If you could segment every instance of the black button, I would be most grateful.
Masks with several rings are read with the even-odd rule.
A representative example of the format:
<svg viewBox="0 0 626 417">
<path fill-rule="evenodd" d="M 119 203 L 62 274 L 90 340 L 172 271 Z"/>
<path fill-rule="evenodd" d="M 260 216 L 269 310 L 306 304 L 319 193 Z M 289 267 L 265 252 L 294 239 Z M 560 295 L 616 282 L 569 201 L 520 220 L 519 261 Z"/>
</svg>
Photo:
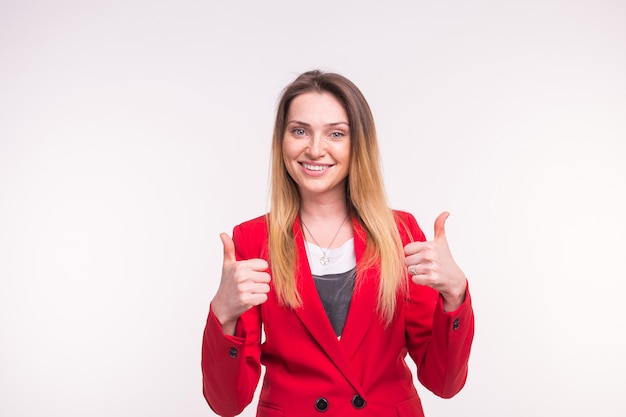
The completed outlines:
<svg viewBox="0 0 626 417">
<path fill-rule="evenodd" d="M 317 411 L 323 412 L 327 410 L 329 405 L 328 401 L 324 398 L 318 398 L 315 403 L 315 407 Z"/>
<path fill-rule="evenodd" d="M 352 400 L 352 404 L 356 409 L 360 409 L 364 407 L 366 403 L 366 401 L 358 394 L 354 396 Z"/>
<path fill-rule="evenodd" d="M 459 328 L 460 320 L 459 318 L 458 318 L 454 320 L 453 325 L 453 330 L 457 330 Z"/>
<path fill-rule="evenodd" d="M 237 349 L 233 347 L 232 346 L 229 350 L 229 356 L 232 358 L 236 358 L 238 353 Z"/>
</svg>

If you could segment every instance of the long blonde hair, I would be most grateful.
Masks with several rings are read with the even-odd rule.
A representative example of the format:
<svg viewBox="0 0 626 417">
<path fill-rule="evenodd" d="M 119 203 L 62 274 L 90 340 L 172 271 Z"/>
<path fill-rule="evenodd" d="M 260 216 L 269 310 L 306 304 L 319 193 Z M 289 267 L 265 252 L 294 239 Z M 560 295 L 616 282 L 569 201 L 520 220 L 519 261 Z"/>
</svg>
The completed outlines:
<svg viewBox="0 0 626 417">
<path fill-rule="evenodd" d="M 407 288 L 402 245 L 393 214 L 388 205 L 383 183 L 379 149 L 373 117 L 368 104 L 361 92 L 350 80 L 338 74 L 315 70 L 301 74 L 283 90 L 278 106 L 273 135 L 271 165 L 271 207 L 268 214 L 269 232 L 269 253 L 274 287 L 280 303 L 292 308 L 298 308 L 302 301 L 296 284 L 295 271 L 297 259 L 293 226 L 300 209 L 300 200 L 297 186 L 286 170 L 283 157 L 282 146 L 286 125 L 286 117 L 292 100 L 299 95 L 311 91 L 331 93 L 342 103 L 348 116 L 350 127 L 351 150 L 349 174 L 346 183 L 346 195 L 348 206 L 365 230 L 367 243 L 363 262 L 358 265 L 356 281 L 357 288 L 365 270 L 373 265 L 380 268 L 377 312 L 386 325 L 391 322 L 395 313 L 398 293 L 404 294 Z"/>
</svg>

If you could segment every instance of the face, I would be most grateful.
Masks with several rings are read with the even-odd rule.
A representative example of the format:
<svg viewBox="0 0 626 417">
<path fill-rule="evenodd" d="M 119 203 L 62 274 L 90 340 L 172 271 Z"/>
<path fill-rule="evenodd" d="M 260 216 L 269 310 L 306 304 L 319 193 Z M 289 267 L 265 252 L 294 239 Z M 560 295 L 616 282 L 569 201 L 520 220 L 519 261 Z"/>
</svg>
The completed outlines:
<svg viewBox="0 0 626 417">
<path fill-rule="evenodd" d="M 339 198 L 345 198 L 345 182 L 349 171 L 350 157 L 350 128 L 346 111 L 340 102 L 331 93 L 307 92 L 296 97 L 292 100 L 287 116 L 282 148 L 284 162 L 288 172 L 297 185 L 303 198 L 318 198 L 324 196 Z"/>
</svg>

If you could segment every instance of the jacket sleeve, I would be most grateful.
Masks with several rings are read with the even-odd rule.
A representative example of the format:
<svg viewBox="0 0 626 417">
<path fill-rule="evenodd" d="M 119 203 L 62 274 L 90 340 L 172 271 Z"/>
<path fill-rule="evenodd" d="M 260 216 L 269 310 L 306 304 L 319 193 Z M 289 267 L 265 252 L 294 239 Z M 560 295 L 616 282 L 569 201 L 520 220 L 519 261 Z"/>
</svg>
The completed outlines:
<svg viewBox="0 0 626 417">
<path fill-rule="evenodd" d="M 474 318 L 469 289 L 466 290 L 464 303 L 456 310 L 452 312 L 445 312 L 443 308 L 443 298 L 438 292 L 429 287 L 415 285 L 411 281 L 409 298 L 405 305 L 406 335 L 409 354 L 416 363 L 419 381 L 428 389 L 438 396 L 444 398 L 449 398 L 457 394 L 463 387 L 467 378 L 469 357 L 474 333 Z M 426 240 L 423 234 L 412 215 L 408 215 L 408 221 L 411 234 L 419 240 Z"/>
<path fill-rule="evenodd" d="M 260 356 L 261 352 L 261 320 L 260 307 L 254 307 L 242 315 L 238 320 L 234 336 L 224 334 L 219 322 L 210 310 L 204 331 L 202 346 L 202 359 L 201 363 L 203 382 L 203 394 L 212 410 L 220 416 L 227 417 L 238 415 L 251 402 L 261 374 Z M 246 252 L 246 243 L 242 239 L 238 228 L 234 228 L 233 239 L 235 243 L 237 260 L 250 258 Z"/>
</svg>

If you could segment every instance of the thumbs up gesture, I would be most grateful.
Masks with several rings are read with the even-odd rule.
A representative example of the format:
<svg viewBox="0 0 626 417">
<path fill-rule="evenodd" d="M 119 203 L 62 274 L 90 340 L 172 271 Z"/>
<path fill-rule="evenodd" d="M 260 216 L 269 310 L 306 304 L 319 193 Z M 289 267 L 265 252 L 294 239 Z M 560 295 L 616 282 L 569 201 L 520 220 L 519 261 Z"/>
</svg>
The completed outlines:
<svg viewBox="0 0 626 417">
<path fill-rule="evenodd" d="M 236 323 L 239 316 L 252 307 L 259 305 L 267 301 L 269 290 L 270 275 L 267 271 L 269 266 L 267 262 L 262 259 L 236 260 L 234 242 L 228 234 L 222 233 L 220 237 L 222 241 L 224 250 L 222 274 L 220 284 L 217 292 L 211 303 L 212 310 L 215 316 L 220 323 L 225 334 L 234 335 Z"/>
<path fill-rule="evenodd" d="M 466 278 L 463 272 L 454 261 L 449 248 L 445 231 L 445 222 L 449 215 L 449 212 L 443 212 L 436 218 L 434 226 L 434 240 L 425 242 L 411 242 L 404 247 L 405 257 L 405 263 L 414 283 L 430 287 L 440 292 L 444 300 L 444 310 L 449 312 L 457 309 L 464 301 L 466 286 Z"/>
</svg>

